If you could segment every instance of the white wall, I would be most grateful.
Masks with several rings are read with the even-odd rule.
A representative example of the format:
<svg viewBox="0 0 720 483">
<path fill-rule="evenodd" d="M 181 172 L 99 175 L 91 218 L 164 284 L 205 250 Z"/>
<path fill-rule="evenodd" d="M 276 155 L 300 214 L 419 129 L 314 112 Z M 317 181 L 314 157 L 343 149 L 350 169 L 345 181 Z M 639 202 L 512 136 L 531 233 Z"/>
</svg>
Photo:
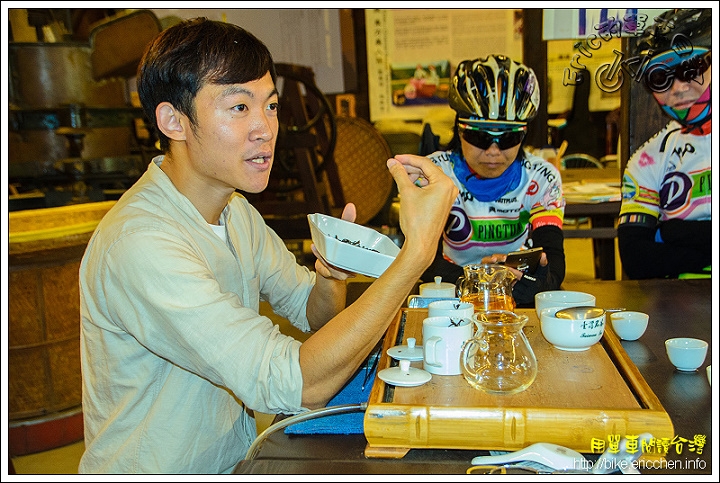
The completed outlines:
<svg viewBox="0 0 720 483">
<path fill-rule="evenodd" d="M 344 85 L 341 44 L 339 9 L 275 9 L 269 8 L 257 9 L 211 8 L 209 9 L 151 9 L 162 22 L 167 17 L 177 17 L 184 19 L 202 16 L 214 20 L 229 22 L 247 29 L 266 44 L 276 62 L 299 64 L 312 67 L 320 90 L 327 94 L 340 93 L 345 91 Z"/>
</svg>

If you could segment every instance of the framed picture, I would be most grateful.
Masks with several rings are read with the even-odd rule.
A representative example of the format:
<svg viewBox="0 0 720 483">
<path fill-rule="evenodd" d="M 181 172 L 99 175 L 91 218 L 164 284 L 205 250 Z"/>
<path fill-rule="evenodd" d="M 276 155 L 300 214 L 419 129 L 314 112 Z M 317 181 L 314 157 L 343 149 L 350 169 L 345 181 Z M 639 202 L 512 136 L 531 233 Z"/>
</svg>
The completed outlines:
<svg viewBox="0 0 720 483">
<path fill-rule="evenodd" d="M 392 105 L 401 106 L 432 104 L 446 104 L 448 95 L 450 72 L 450 63 L 447 59 L 439 61 L 396 64 L 391 64 L 390 75 L 390 86 L 392 93 Z"/>
</svg>

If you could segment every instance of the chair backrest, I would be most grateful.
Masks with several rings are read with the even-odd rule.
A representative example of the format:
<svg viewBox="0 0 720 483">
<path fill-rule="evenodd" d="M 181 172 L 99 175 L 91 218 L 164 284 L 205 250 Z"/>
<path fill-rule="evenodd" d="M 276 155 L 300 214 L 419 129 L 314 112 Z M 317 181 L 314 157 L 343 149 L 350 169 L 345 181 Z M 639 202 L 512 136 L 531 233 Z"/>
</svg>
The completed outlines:
<svg viewBox="0 0 720 483">
<path fill-rule="evenodd" d="M 386 161 L 392 157 L 392 152 L 386 140 L 374 126 L 363 119 L 343 116 L 336 116 L 337 140 L 334 153 L 334 160 L 342 188 L 345 202 L 351 202 L 355 204 L 357 209 L 356 223 L 365 225 L 379 213 L 389 200 L 393 190 L 394 182 L 386 166 Z M 336 208 L 343 208 L 336 203 Z"/>
<path fill-rule="evenodd" d="M 579 168 L 604 168 L 604 165 L 597 159 L 590 155 L 581 153 L 567 154 L 561 158 L 561 166 L 566 169 Z"/>
</svg>

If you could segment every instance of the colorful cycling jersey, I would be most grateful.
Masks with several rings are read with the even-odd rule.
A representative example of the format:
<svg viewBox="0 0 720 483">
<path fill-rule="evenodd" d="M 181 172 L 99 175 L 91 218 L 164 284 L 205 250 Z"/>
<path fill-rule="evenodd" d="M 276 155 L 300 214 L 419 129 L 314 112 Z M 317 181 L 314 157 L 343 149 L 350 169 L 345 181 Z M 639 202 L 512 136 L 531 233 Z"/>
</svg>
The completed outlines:
<svg viewBox="0 0 720 483">
<path fill-rule="evenodd" d="M 686 220 L 711 220 L 711 135 L 708 128 L 702 135 L 684 132 L 682 125 L 675 121 L 671 121 L 659 132 L 642 146 L 631 156 L 624 173 L 622 187 L 622 200 L 619 223 L 634 223 L 654 227 L 657 222 L 675 218 Z"/>
<path fill-rule="evenodd" d="M 527 159 L 517 160 L 522 166 L 522 176 L 519 186 L 493 201 L 479 201 L 467 190 L 454 173 L 453 164 L 461 161 L 460 155 L 451 151 L 435 152 L 429 156 L 454 182 L 459 189 L 459 194 L 452 207 L 443 236 L 443 249 L 445 258 L 460 266 L 477 262 L 485 256 L 517 250 L 521 248 L 527 239 L 531 228 L 547 225 L 553 225 L 562 229 L 565 202 L 562 194 L 560 173 L 552 164 L 540 158 L 526 154 Z"/>
</svg>

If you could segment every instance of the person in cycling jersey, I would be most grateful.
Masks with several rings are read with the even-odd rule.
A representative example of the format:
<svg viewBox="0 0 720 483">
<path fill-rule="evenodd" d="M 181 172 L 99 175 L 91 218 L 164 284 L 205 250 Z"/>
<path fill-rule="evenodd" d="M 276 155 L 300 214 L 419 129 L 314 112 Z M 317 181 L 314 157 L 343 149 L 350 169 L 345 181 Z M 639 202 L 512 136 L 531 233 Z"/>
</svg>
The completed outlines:
<svg viewBox="0 0 720 483">
<path fill-rule="evenodd" d="M 711 9 L 683 9 L 664 12 L 644 33 L 637 43 L 637 56 L 648 59 L 642 80 L 664 112 L 671 118 L 667 125 L 633 153 L 624 172 L 622 186 L 622 202 L 618 222 L 618 246 L 623 269 L 630 279 L 709 276 L 712 256 L 711 207 Z"/>
<path fill-rule="evenodd" d="M 435 260 L 421 278 L 428 281 L 439 275 L 446 281 L 455 282 L 463 273 L 463 266 L 468 264 L 504 262 L 508 252 L 531 247 L 543 247 L 541 263 L 533 274 L 512 269 L 517 279 L 513 288 L 513 296 L 519 307 L 534 306 L 534 294 L 542 291 L 559 289 L 565 275 L 564 237 L 562 229 L 565 202 L 562 193 L 560 173 L 551 163 L 528 153 L 522 148 L 528 124 L 536 115 L 540 102 L 538 81 L 532 69 L 503 55 L 497 54 L 461 62 L 452 77 L 449 94 L 449 105 L 456 113 L 453 136 L 446 149 L 428 155 L 455 183 L 459 190 L 440 240 Z"/>
</svg>

